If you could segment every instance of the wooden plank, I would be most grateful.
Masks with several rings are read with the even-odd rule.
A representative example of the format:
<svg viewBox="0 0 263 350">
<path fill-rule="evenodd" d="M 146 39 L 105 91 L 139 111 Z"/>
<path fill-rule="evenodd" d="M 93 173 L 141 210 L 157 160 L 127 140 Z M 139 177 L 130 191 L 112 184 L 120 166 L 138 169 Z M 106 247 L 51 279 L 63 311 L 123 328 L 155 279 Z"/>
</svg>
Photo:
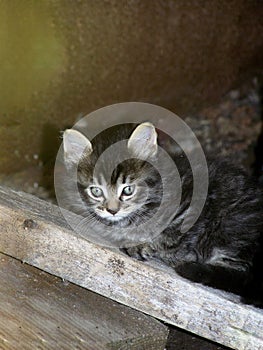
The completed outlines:
<svg viewBox="0 0 263 350">
<path fill-rule="evenodd" d="M 168 329 L 158 321 L 137 311 L 75 285 L 64 282 L 60 279 L 5 255 L 0 254 L 1 269 L 0 274 L 0 346 L 1 350 L 16 349 L 30 350 L 35 349 L 63 349 L 67 350 L 78 349 L 90 349 L 94 350 L 113 349 L 160 350 L 164 349 L 168 334 Z"/>
<path fill-rule="evenodd" d="M 229 294 L 192 283 L 176 275 L 174 271 L 162 265 L 143 263 L 132 259 L 122 254 L 94 244 L 75 235 L 65 224 L 58 208 L 24 193 L 17 193 L 11 190 L 0 188 L 0 250 L 23 261 L 117 301 L 172 324 L 235 349 L 244 350 L 263 350 L 263 310 L 257 309 L 251 306 L 239 304 L 238 299 Z"/>
</svg>

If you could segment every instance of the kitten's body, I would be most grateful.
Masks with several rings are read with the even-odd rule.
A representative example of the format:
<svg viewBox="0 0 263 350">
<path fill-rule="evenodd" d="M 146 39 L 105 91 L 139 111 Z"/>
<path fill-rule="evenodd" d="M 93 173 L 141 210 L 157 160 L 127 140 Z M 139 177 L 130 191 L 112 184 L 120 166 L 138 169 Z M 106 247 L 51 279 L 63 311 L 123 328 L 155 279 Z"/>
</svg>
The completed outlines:
<svg viewBox="0 0 263 350">
<path fill-rule="evenodd" d="M 208 163 L 209 179 L 209 187 L 206 202 L 199 219 L 187 233 L 181 233 L 181 226 L 192 198 L 193 182 L 192 172 L 184 153 L 174 154 L 170 151 L 179 171 L 182 181 L 182 197 L 180 207 L 161 234 L 145 243 L 130 247 L 122 247 L 125 252 L 131 256 L 144 260 L 153 257 L 161 260 L 173 267 L 179 274 L 194 281 L 240 294 L 249 302 L 262 306 L 263 279 L 261 270 L 262 256 L 260 242 L 263 230 L 263 198 L 262 193 L 248 177 L 243 169 L 235 166 L 227 160 L 214 160 Z M 111 129 L 96 137 L 92 142 L 85 145 L 86 150 L 78 165 L 78 183 L 82 203 L 71 203 L 68 208 L 116 228 L 117 233 L 119 227 L 128 227 L 132 224 L 138 225 L 142 222 L 146 222 L 155 213 L 161 202 L 163 193 L 163 188 L 160 176 L 153 166 L 147 162 L 157 151 L 153 128 L 149 123 L 141 124 L 131 136 L 134 126 L 130 125 Z M 107 174 L 109 167 L 107 163 L 103 164 L 96 180 L 93 171 L 99 155 L 112 144 L 122 139 L 129 139 L 128 148 L 131 159 L 125 161 L 118 165 L 113 174 Z M 105 193 L 101 199 L 96 198 L 87 188 L 94 190 L 94 186 Z M 128 189 L 137 188 L 132 195 L 127 195 L 120 192 Z M 146 155 L 146 161 L 135 159 L 140 152 Z M 147 201 L 143 195 L 146 187 L 148 192 Z M 172 174 L 167 174 L 168 180 L 172 180 Z M 145 150 L 141 143 L 145 141 Z M 114 159 L 118 158 L 118 154 L 114 154 Z M 174 188 L 175 194 L 178 189 Z M 65 159 L 67 164 L 67 155 Z"/>
</svg>

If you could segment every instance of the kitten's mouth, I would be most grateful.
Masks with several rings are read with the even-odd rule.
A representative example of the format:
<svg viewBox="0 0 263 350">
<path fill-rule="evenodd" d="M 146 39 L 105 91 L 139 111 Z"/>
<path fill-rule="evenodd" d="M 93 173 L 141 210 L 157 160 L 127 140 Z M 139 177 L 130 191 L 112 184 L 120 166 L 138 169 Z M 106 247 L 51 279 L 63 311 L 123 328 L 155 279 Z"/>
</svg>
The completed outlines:
<svg viewBox="0 0 263 350">
<path fill-rule="evenodd" d="M 100 221 L 104 222 L 105 223 L 110 223 L 110 224 L 119 222 L 124 220 L 127 216 L 125 215 L 116 214 L 114 215 L 107 213 L 101 212 L 103 213 L 96 213 L 96 214 Z"/>
<path fill-rule="evenodd" d="M 113 216 L 104 217 L 104 219 L 114 222 L 119 221 L 125 218 L 125 217 L 118 215 L 120 216 L 116 215 L 111 215 Z"/>
</svg>

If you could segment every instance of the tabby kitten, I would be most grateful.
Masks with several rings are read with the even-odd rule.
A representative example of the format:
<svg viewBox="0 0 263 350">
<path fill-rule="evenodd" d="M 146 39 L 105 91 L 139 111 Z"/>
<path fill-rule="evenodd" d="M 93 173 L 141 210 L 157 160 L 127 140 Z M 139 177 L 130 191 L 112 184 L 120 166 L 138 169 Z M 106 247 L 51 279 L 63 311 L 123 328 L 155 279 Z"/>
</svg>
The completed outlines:
<svg viewBox="0 0 263 350">
<path fill-rule="evenodd" d="M 130 256 L 142 260 L 156 258 L 173 267 L 180 275 L 193 281 L 242 295 L 244 302 L 263 307 L 262 251 L 263 213 L 263 193 L 248 176 L 244 170 L 225 159 L 212 160 L 208 163 L 209 179 L 208 195 L 200 217 L 188 232 L 182 233 L 180 229 L 192 196 L 193 182 L 192 170 L 183 152 L 175 153 L 171 147 L 168 152 L 175 162 L 180 174 L 182 186 L 182 194 L 179 209 L 175 211 L 163 231 L 157 237 L 147 238 L 146 242 L 142 240 L 135 246 L 123 245 L 122 249 Z M 80 195 L 78 203 L 69 202 L 68 209 L 114 228 L 113 240 L 121 240 L 121 235 L 125 235 L 125 228 L 147 222 L 156 212 L 161 203 L 163 194 L 163 180 L 153 164 L 158 155 L 157 132 L 151 123 L 143 123 L 136 127 L 130 124 L 109 128 L 90 141 L 79 131 L 71 129 L 65 131 L 63 139 L 64 161 L 67 169 L 77 165 L 78 187 Z M 116 166 L 112 173 L 109 162 L 104 162 L 95 174 L 94 169 L 99 156 L 113 143 L 127 138 L 126 149 L 129 157 Z M 167 171 L 167 180 L 173 182 L 173 175 Z M 118 152 L 115 153 L 114 160 L 119 158 Z M 173 196 L 177 194 L 177 188 L 174 188 Z M 167 201 L 169 208 L 174 205 Z"/>
</svg>

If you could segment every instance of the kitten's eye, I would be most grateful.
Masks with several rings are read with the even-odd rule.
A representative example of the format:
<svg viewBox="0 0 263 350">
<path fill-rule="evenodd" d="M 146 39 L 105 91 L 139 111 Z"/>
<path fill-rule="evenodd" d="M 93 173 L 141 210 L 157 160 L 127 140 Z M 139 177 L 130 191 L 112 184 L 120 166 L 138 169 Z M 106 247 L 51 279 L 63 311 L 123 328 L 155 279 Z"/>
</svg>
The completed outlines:
<svg viewBox="0 0 263 350">
<path fill-rule="evenodd" d="M 90 187 L 90 191 L 92 195 L 96 198 L 102 197 L 103 196 L 103 192 L 102 189 L 101 189 L 98 187 L 92 186 L 94 187 Z"/>
<path fill-rule="evenodd" d="M 133 186 L 129 185 L 129 186 L 124 187 L 122 191 L 122 195 L 127 196 L 131 196 L 134 192 L 135 188 L 134 184 Z"/>
</svg>

